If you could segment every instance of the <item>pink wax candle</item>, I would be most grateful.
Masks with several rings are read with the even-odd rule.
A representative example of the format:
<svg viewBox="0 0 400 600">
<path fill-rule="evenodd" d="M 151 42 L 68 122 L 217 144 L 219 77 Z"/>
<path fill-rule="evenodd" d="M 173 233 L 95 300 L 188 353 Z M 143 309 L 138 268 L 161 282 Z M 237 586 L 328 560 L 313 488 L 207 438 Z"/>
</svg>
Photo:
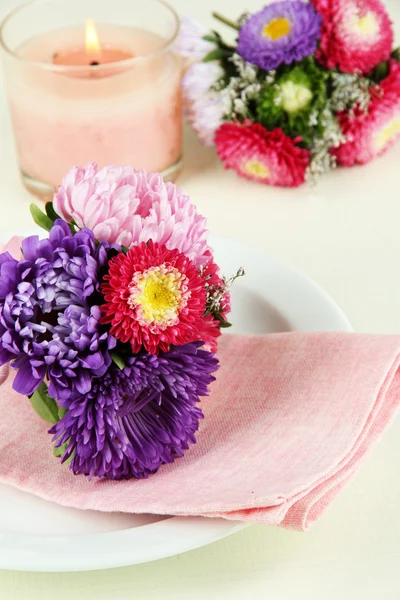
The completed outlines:
<svg viewBox="0 0 400 600">
<path fill-rule="evenodd" d="M 179 59 L 170 48 L 165 48 L 165 39 L 157 33 L 133 26 L 97 24 L 97 32 L 89 20 L 85 38 L 85 27 L 75 25 L 49 31 L 30 38 L 18 46 L 13 55 L 13 64 L 6 60 L 6 85 L 21 171 L 25 184 L 37 194 L 47 197 L 72 165 L 83 165 L 94 160 L 101 166 L 108 164 L 130 164 L 138 168 L 167 173 L 173 178 L 180 164 L 182 143 L 180 82 L 181 68 Z"/>
<path fill-rule="evenodd" d="M 133 54 L 130 50 L 121 48 L 102 46 L 99 39 L 96 28 L 92 20 L 87 20 L 85 31 L 85 45 L 83 45 L 53 53 L 52 60 L 53 64 L 57 65 L 72 66 L 85 66 L 90 68 L 75 72 L 71 71 L 68 73 L 72 76 L 87 78 L 105 76 L 104 69 L 100 70 L 93 70 L 91 67 L 103 65 L 127 60 L 133 58 Z M 121 70 L 124 70 L 124 65 Z"/>
</svg>

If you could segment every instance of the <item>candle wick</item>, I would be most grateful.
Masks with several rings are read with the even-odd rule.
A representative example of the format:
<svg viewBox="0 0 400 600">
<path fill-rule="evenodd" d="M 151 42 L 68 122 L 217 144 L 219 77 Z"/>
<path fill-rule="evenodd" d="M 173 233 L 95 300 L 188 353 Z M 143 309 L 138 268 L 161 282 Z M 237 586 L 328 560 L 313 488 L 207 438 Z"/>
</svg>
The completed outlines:
<svg viewBox="0 0 400 600">
<path fill-rule="evenodd" d="M 100 63 L 97 61 L 91 61 L 90 64 L 90 66 L 98 66 Z"/>
</svg>

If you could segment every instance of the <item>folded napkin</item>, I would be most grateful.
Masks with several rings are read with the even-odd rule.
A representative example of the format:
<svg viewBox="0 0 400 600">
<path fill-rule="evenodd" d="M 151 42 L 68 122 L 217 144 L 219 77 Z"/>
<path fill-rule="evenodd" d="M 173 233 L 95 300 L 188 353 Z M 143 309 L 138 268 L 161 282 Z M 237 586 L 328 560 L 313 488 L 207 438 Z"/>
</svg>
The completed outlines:
<svg viewBox="0 0 400 600">
<path fill-rule="evenodd" d="M 399 365 L 400 337 L 331 333 L 288 333 L 263 336 L 222 336 L 218 352 L 221 366 L 209 397 L 203 399 L 202 406 L 205 416 L 197 436 L 197 442 L 185 455 L 147 479 L 123 481 L 89 480 L 82 475 L 76 476 L 53 455 L 50 436 L 46 432 L 48 426 L 33 412 L 29 400 L 12 391 L 12 374 L 0 386 L 0 481 L 58 503 L 82 509 L 177 515 L 196 515 L 274 524 L 301 530 L 314 522 L 358 469 L 362 461 L 391 420 L 399 404 L 400 392 Z"/>
</svg>

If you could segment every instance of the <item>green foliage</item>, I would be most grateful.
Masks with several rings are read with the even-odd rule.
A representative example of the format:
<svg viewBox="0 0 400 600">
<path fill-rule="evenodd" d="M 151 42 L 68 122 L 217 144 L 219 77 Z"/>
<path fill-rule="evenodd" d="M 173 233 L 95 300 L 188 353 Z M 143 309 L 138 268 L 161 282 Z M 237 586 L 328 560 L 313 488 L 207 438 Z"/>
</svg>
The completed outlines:
<svg viewBox="0 0 400 600">
<path fill-rule="evenodd" d="M 63 408 L 64 407 L 59 407 L 58 410 L 58 416 L 60 421 L 67 412 L 68 412 L 67 409 Z"/>
<path fill-rule="evenodd" d="M 228 328 L 232 327 L 232 324 L 228 321 L 219 313 L 214 313 L 213 315 L 219 322 L 219 327 L 222 328 Z"/>
<path fill-rule="evenodd" d="M 69 443 L 68 441 L 63 444 L 63 445 L 59 447 L 55 446 L 53 449 L 53 453 L 55 457 L 62 457 L 62 456 L 67 448 Z"/>
<path fill-rule="evenodd" d="M 53 451 L 53 455 L 58 458 L 61 458 L 69 446 L 70 440 L 67 440 L 66 442 L 59 447 L 54 446 Z M 69 465 L 73 458 L 75 451 L 74 449 L 70 456 L 64 463 L 65 465 Z"/>
<path fill-rule="evenodd" d="M 49 396 L 46 385 L 43 382 L 36 391 L 30 396 L 30 400 L 33 407 L 39 416 L 48 422 L 54 424 L 59 421 L 59 409 L 55 400 Z"/>
<path fill-rule="evenodd" d="M 67 412 L 67 409 L 58 406 L 55 400 L 49 396 L 46 384 L 42 383 L 39 387 L 30 397 L 31 404 L 38 415 L 43 419 L 49 423 L 54 424 L 61 420 Z M 57 457 L 62 457 L 69 444 L 69 439 L 62 446 L 53 448 L 53 454 Z M 64 464 L 69 464 L 73 457 L 73 452 L 69 458 Z"/>
<path fill-rule="evenodd" d="M 110 354 L 111 358 L 116 365 L 117 365 L 120 370 L 123 370 L 125 366 L 125 361 L 121 355 L 114 351 L 111 351 Z"/>
<path fill-rule="evenodd" d="M 373 70 L 370 76 L 373 81 L 378 84 L 379 83 L 388 76 L 389 72 L 389 62 L 387 61 L 383 61 L 378 64 Z"/>
<path fill-rule="evenodd" d="M 233 55 L 235 51 L 235 47 L 230 45 L 224 41 L 220 34 L 216 31 L 212 31 L 203 37 L 204 40 L 215 44 L 215 49 L 211 51 L 204 57 L 203 62 L 218 61 L 225 72 L 225 77 L 219 82 L 221 88 L 226 86 L 228 84 L 229 80 L 234 74 L 233 65 L 230 59 Z"/>
<path fill-rule="evenodd" d="M 43 213 L 37 205 L 32 203 L 30 206 L 30 211 L 33 219 L 36 224 L 47 231 L 50 231 L 53 225 L 53 221 L 47 214 Z"/>
<path fill-rule="evenodd" d="M 323 133 L 322 113 L 327 104 L 327 72 L 316 65 L 314 59 L 310 57 L 293 66 L 285 67 L 281 70 L 273 84 L 265 84 L 261 90 L 259 100 L 257 104 L 257 116 L 262 125 L 269 130 L 279 127 L 290 137 L 302 136 L 304 146 L 309 146 L 315 136 L 319 136 Z M 288 89 L 288 84 L 294 89 L 298 86 L 310 94 L 310 98 L 296 110 L 295 107 L 288 111 L 283 100 L 283 89 Z M 310 121 L 311 115 L 315 115 L 315 119 Z"/>
<path fill-rule="evenodd" d="M 47 215 L 53 222 L 53 224 L 56 219 L 60 218 L 55 211 L 53 206 L 53 202 L 47 202 L 45 205 L 45 210 Z"/>
<path fill-rule="evenodd" d="M 229 57 L 232 55 L 232 51 L 226 50 L 222 48 L 218 48 L 214 50 L 213 50 L 207 54 L 203 60 L 203 62 L 211 62 L 211 61 L 224 59 Z"/>
<path fill-rule="evenodd" d="M 391 57 L 397 61 L 400 62 L 400 47 L 394 49 L 392 53 L 391 52 Z"/>
</svg>

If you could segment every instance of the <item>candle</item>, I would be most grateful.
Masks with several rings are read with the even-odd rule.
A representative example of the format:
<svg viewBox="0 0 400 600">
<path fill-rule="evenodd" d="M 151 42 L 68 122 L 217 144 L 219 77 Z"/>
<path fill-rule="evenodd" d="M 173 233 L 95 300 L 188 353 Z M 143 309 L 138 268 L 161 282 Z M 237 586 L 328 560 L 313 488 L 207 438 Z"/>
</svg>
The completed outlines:
<svg viewBox="0 0 400 600">
<path fill-rule="evenodd" d="M 43 32 L 20 43 L 12 54 L 6 54 L 6 84 L 19 161 L 24 182 L 32 192 L 47 198 L 73 164 L 83 165 L 94 160 L 101 166 L 108 164 L 130 164 L 138 168 L 163 172 L 173 178 L 179 168 L 181 155 L 181 109 L 180 86 L 181 68 L 179 60 L 169 47 L 165 48 L 166 39 L 157 32 L 131 25 L 97 23 L 97 29 L 89 18 L 85 25 L 74 25 Z"/>
<path fill-rule="evenodd" d="M 80 66 L 86 65 L 90 67 L 97 66 L 101 64 L 107 64 L 133 58 L 132 52 L 127 49 L 103 47 L 100 43 L 96 28 L 92 20 L 88 19 L 86 23 L 85 38 L 85 45 L 59 52 L 55 52 L 52 57 L 52 62 L 57 65 Z M 93 70 L 87 72 L 83 72 L 80 76 L 84 77 L 93 76 Z"/>
</svg>

